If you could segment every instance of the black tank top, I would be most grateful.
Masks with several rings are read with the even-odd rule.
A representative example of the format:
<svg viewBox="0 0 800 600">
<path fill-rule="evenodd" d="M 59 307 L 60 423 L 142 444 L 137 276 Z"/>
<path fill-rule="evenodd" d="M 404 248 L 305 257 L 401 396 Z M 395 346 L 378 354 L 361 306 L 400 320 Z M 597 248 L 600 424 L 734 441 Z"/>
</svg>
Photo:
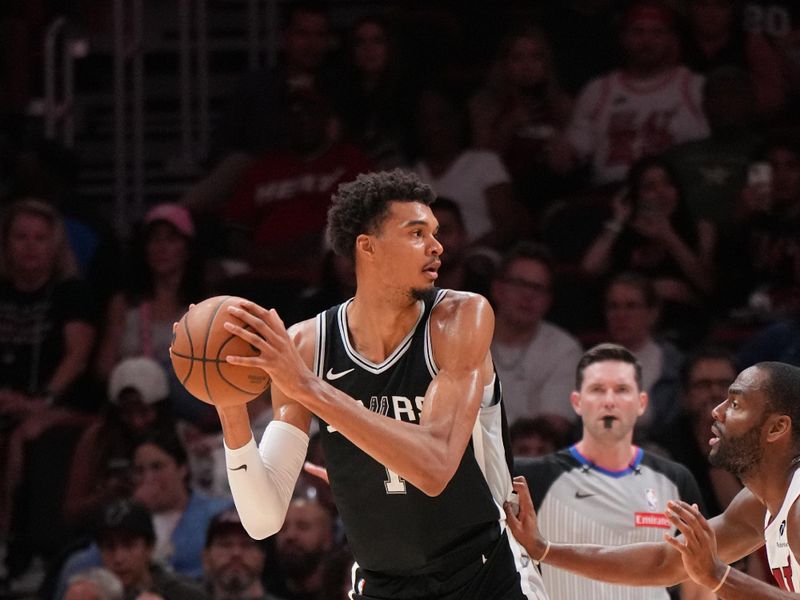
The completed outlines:
<svg viewBox="0 0 800 600">
<path fill-rule="evenodd" d="M 392 575 L 425 574 L 447 570 L 461 555 L 486 546 L 487 534 L 497 536 L 499 513 L 488 483 L 475 457 L 472 440 L 468 445 L 456 473 L 439 496 L 429 497 L 359 449 L 320 419 L 321 437 L 332 491 L 343 523 L 348 541 L 360 568 Z M 317 375 L 374 411 L 390 418 L 418 424 L 426 391 L 437 370 L 432 353 L 429 321 L 432 309 L 445 296 L 446 290 L 438 290 L 432 302 L 421 302 L 420 319 L 395 350 L 380 364 L 373 363 L 358 354 L 350 343 L 346 311 L 351 300 L 317 315 L 317 346 L 314 365 Z M 498 402 L 500 391 L 497 384 L 494 391 Z"/>
</svg>

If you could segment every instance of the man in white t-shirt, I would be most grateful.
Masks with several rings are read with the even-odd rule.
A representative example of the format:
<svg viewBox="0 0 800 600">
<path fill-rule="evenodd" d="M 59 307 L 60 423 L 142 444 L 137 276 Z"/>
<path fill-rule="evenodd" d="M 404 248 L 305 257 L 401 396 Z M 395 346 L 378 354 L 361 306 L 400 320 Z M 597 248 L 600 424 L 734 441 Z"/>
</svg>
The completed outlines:
<svg viewBox="0 0 800 600">
<path fill-rule="evenodd" d="M 573 115 L 565 133 L 566 138 L 554 155 L 562 170 L 584 163 L 591 164 L 594 183 L 599 185 L 623 180 L 630 165 L 643 155 L 658 154 L 678 143 L 707 137 L 709 130 L 702 108 L 702 92 L 703 78 L 676 62 L 679 51 L 679 42 L 676 30 L 675 16 L 670 9 L 653 0 L 640 0 L 632 5 L 624 15 L 620 36 L 625 62 L 623 67 L 591 81 L 582 89 L 577 99 Z"/>
<path fill-rule="evenodd" d="M 568 399 L 573 386 L 575 368 L 582 354 L 582 349 L 578 341 L 566 331 L 543 319 L 552 304 L 552 262 L 547 248 L 530 242 L 521 242 L 505 256 L 492 285 L 492 296 L 495 306 L 495 331 L 491 347 L 492 357 L 502 385 L 507 417 L 510 424 L 520 417 L 534 417 L 540 415 L 555 415 L 562 418 L 565 427 L 576 418 Z"/>
</svg>

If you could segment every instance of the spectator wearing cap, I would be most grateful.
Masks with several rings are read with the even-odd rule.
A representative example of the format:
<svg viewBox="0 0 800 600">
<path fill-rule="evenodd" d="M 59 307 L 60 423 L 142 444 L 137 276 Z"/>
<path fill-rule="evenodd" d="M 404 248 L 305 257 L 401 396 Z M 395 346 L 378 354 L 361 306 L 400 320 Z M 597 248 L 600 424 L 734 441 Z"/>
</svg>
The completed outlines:
<svg viewBox="0 0 800 600">
<path fill-rule="evenodd" d="M 148 432 L 173 426 L 167 401 L 169 390 L 167 374 L 161 365 L 151 357 L 139 356 L 124 359 L 112 370 L 108 385 L 108 400 L 99 419 L 84 430 L 76 445 L 69 472 L 63 506 L 65 519 L 78 532 L 84 529 L 85 519 L 109 501 L 132 494 L 131 463 L 133 450 L 140 439 Z"/>
<path fill-rule="evenodd" d="M 124 589 L 122 583 L 114 573 L 104 568 L 92 568 L 74 575 L 70 579 L 63 600 L 124 600 Z"/>
<path fill-rule="evenodd" d="M 125 271 L 127 275 L 122 289 L 111 298 L 106 315 L 104 331 L 100 341 L 95 366 L 96 372 L 101 380 L 107 380 L 114 366 L 122 359 L 133 356 L 145 356 L 155 359 L 164 367 L 170 379 L 170 403 L 175 416 L 194 422 L 202 422 L 205 417 L 216 417 L 212 409 L 208 409 L 188 395 L 176 378 L 170 365 L 169 348 L 172 337 L 172 325 L 179 320 L 190 304 L 205 297 L 204 262 L 199 253 L 192 216 L 184 206 L 173 203 L 163 203 L 154 206 L 146 213 L 138 231 L 133 236 Z"/>
<path fill-rule="evenodd" d="M 262 579 L 266 557 L 266 551 L 262 542 L 252 539 L 243 528 L 238 513 L 232 509 L 217 514 L 209 525 L 203 559 L 205 579 L 211 600 L 282 600 L 266 592 Z"/>
<path fill-rule="evenodd" d="M 62 581 L 71 580 L 71 573 L 80 572 L 93 566 L 101 566 L 114 574 L 123 585 L 125 600 L 135 600 L 140 594 L 148 592 L 159 596 L 165 600 L 203 600 L 207 597 L 200 584 L 159 564 L 154 558 L 155 532 L 150 512 L 144 505 L 132 500 L 117 500 L 103 507 L 99 513 L 94 532 L 94 542 L 89 548 L 74 555 L 66 563 L 61 574 Z M 64 588 L 60 585 L 55 597 L 62 598 Z"/>
<path fill-rule="evenodd" d="M 583 164 L 591 166 L 593 183 L 597 185 L 620 182 L 624 179 L 630 166 L 639 158 L 648 154 L 658 154 L 678 143 L 708 136 L 708 126 L 702 110 L 702 94 L 703 78 L 678 62 L 680 49 L 676 26 L 676 15 L 667 5 L 656 0 L 639 0 L 632 3 L 623 16 L 619 36 L 623 57 L 621 68 L 594 79 L 583 87 L 577 98 L 573 114 L 563 137 L 550 147 L 552 168 L 566 172 Z"/>
</svg>

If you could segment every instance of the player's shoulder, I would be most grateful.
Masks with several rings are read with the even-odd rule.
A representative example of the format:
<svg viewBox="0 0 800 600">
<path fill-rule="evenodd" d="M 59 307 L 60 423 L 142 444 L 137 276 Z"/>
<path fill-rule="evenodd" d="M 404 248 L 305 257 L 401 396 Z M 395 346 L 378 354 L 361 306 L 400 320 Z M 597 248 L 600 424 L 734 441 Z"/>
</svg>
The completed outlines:
<svg viewBox="0 0 800 600">
<path fill-rule="evenodd" d="M 307 364 L 312 364 L 317 341 L 317 318 L 314 317 L 295 323 L 288 328 L 288 334 L 292 340 L 306 363 Z"/>
<path fill-rule="evenodd" d="M 493 319 L 494 314 L 490 302 L 482 295 L 472 292 L 447 289 L 442 289 L 438 301 L 431 314 L 432 321 L 445 324 L 460 317 L 472 315 L 486 317 Z"/>
</svg>

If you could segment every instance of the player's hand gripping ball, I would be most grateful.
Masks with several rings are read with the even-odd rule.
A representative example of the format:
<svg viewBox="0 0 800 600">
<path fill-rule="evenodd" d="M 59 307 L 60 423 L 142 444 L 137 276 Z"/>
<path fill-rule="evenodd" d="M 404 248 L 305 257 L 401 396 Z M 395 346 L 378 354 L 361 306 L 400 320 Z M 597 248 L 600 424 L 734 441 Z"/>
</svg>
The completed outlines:
<svg viewBox="0 0 800 600">
<path fill-rule="evenodd" d="M 214 296 L 192 306 L 176 325 L 170 350 L 171 361 L 178 379 L 193 396 L 207 403 L 218 406 L 242 405 L 262 394 L 269 385 L 269 377 L 263 369 L 229 364 L 226 360 L 227 355 L 242 356 L 258 356 L 258 349 L 223 328 L 226 320 L 242 326 L 243 322 L 228 313 L 227 307 L 238 304 L 241 298 L 234 296 Z"/>
</svg>

